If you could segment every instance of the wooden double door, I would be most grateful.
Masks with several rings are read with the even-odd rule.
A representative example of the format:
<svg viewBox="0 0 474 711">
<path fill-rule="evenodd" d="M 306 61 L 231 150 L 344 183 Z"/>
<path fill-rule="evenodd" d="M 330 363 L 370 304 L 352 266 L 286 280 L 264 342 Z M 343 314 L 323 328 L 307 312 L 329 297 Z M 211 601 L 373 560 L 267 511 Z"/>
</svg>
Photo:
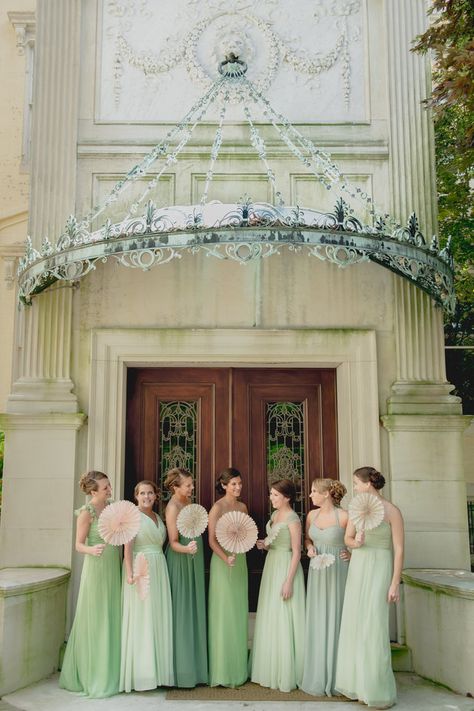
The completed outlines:
<svg viewBox="0 0 474 711">
<path fill-rule="evenodd" d="M 296 511 L 303 517 L 309 508 L 309 489 L 313 478 L 326 476 L 338 478 L 335 369 L 219 368 L 129 368 L 127 382 L 127 416 L 125 497 L 132 499 L 135 483 L 143 478 L 156 481 L 160 488 L 167 470 L 177 465 L 192 472 L 195 480 L 195 500 L 209 510 L 216 498 L 215 483 L 218 473 L 230 465 L 242 473 L 243 485 L 242 496 L 263 537 L 270 511 L 268 492 L 272 482 L 282 478 L 292 478 L 297 488 Z M 264 556 L 255 549 L 248 555 L 250 610 L 255 608 Z"/>
</svg>

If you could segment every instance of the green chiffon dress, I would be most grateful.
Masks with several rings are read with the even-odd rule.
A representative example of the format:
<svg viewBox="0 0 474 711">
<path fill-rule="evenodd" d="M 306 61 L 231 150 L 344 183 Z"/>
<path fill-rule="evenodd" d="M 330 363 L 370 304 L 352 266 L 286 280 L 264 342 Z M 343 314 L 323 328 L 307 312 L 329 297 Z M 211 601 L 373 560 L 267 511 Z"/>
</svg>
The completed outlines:
<svg viewBox="0 0 474 711">
<path fill-rule="evenodd" d="M 245 554 L 236 554 L 235 565 L 231 568 L 215 553 L 211 557 L 210 571 L 208 617 L 209 685 L 214 686 L 236 687 L 244 684 L 248 677 L 248 574 Z"/>
<path fill-rule="evenodd" d="M 345 529 L 340 527 L 337 508 L 335 510 L 336 524 L 322 529 L 317 526 L 317 514 L 309 529 L 309 535 L 318 554 L 332 554 L 335 559 L 333 564 L 326 568 L 318 570 L 309 567 L 306 603 L 306 620 L 304 656 L 304 669 L 301 689 L 311 695 L 320 696 L 324 695 L 331 696 L 335 695 L 335 680 L 338 642 L 346 581 L 349 563 L 340 558 L 341 551 L 345 548 L 344 539 Z"/>
<path fill-rule="evenodd" d="M 392 576 L 392 546 L 390 525 L 384 520 L 378 527 L 365 533 L 365 542 L 363 546 L 353 550 L 348 574 L 340 632 L 335 689 L 349 698 L 359 700 L 370 706 L 387 706 L 396 702 L 396 686 L 391 664 L 391 653 L 389 633 L 389 606 L 387 596 Z"/>
<path fill-rule="evenodd" d="M 178 687 L 191 688 L 199 684 L 208 684 L 207 633 L 204 569 L 203 545 L 201 537 L 195 539 L 198 546 L 196 554 L 176 553 L 169 545 L 166 552 L 172 598 L 173 618 L 173 650 L 175 685 Z M 179 543 L 186 545 L 192 540 L 179 535 Z"/>
<path fill-rule="evenodd" d="M 303 669 L 303 658 L 305 623 L 305 595 L 303 570 L 299 563 L 293 582 L 293 593 L 291 598 L 284 600 L 281 596 L 281 588 L 286 578 L 292 557 L 289 524 L 299 519 L 296 513 L 292 511 L 285 521 L 271 526 L 275 514 L 267 525 L 267 536 L 271 542 L 266 558 L 260 586 L 251 661 L 251 680 L 263 686 L 284 691 L 290 691 L 301 684 Z"/>
<path fill-rule="evenodd" d="M 120 659 L 121 613 L 121 574 L 120 547 L 107 545 L 100 557 L 85 554 L 75 616 L 65 653 L 59 681 L 59 686 L 70 691 L 81 692 L 93 698 L 107 697 L 119 693 Z M 93 546 L 104 542 L 98 531 L 98 520 L 94 506 L 87 504 L 74 513 L 86 510 L 91 514 L 92 519 L 86 545 Z"/>
<path fill-rule="evenodd" d="M 139 691 L 154 689 L 159 686 L 174 686 L 173 655 L 172 607 L 168 570 L 162 547 L 166 537 L 166 529 L 160 517 L 156 515 L 156 524 L 148 515 L 141 513 L 140 528 L 133 545 L 133 560 L 141 551 L 146 557 L 150 582 L 149 592 L 143 601 L 140 597 L 136 585 L 127 584 L 125 567 L 123 573 L 122 650 L 121 657 L 120 690 L 129 692 L 133 689 Z"/>
</svg>

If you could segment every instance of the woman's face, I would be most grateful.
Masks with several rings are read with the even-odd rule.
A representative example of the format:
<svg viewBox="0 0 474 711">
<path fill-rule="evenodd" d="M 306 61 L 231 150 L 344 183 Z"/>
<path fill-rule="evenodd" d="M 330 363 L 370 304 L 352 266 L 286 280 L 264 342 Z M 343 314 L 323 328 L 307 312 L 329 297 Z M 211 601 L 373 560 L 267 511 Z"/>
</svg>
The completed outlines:
<svg viewBox="0 0 474 711">
<path fill-rule="evenodd" d="M 313 505 L 317 507 L 321 507 L 329 497 L 329 492 L 325 492 L 323 493 L 319 492 L 314 483 L 311 488 L 310 497 Z"/>
<path fill-rule="evenodd" d="M 136 496 L 137 503 L 139 508 L 143 510 L 150 510 L 152 509 L 157 497 L 152 486 L 148 484 L 140 484 L 138 492 Z"/>
<path fill-rule="evenodd" d="M 191 498 L 194 489 L 194 485 L 192 477 L 183 477 L 180 482 L 179 486 L 175 487 L 175 493 L 179 496 L 187 498 Z"/>
<path fill-rule="evenodd" d="M 284 505 L 289 503 L 289 499 L 275 489 L 271 488 L 269 497 L 271 504 L 274 509 L 279 509 Z"/>
<path fill-rule="evenodd" d="M 353 476 L 353 488 L 354 492 L 359 493 L 364 493 L 368 492 L 371 486 L 370 482 L 364 482 L 356 476 Z"/>
<path fill-rule="evenodd" d="M 98 501 L 104 502 L 111 498 L 112 492 L 110 482 L 108 478 L 103 478 L 97 481 L 97 489 L 92 492 L 92 497 Z"/>
<path fill-rule="evenodd" d="M 240 476 L 232 478 L 227 484 L 222 484 L 223 489 L 224 489 L 226 494 L 229 494 L 234 497 L 237 498 L 240 496 L 242 488 L 242 481 Z"/>
</svg>

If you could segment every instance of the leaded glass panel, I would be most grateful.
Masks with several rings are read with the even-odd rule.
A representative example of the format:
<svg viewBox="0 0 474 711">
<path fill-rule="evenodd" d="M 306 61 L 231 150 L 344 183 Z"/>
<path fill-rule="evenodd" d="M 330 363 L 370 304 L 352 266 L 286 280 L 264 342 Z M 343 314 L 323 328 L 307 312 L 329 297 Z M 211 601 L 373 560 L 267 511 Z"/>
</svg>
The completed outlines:
<svg viewBox="0 0 474 711">
<path fill-rule="evenodd" d="M 304 402 L 267 402 L 266 407 L 266 423 L 267 475 L 269 487 L 275 482 L 281 479 L 290 479 L 295 484 L 297 495 L 295 505 L 295 510 L 302 518 L 304 511 L 304 444 L 305 440 L 304 423 Z"/>
<path fill-rule="evenodd" d="M 187 469 L 196 478 L 197 473 L 198 415 L 198 401 L 172 401 L 160 403 L 160 419 L 159 423 L 160 441 L 160 480 L 163 490 L 163 481 L 168 470 L 175 467 Z"/>
</svg>

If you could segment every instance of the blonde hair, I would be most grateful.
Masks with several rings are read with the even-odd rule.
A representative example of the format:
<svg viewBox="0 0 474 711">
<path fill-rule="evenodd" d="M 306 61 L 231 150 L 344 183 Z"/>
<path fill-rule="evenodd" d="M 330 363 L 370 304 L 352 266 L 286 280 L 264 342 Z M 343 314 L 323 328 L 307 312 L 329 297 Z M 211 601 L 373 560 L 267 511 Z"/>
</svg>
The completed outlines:
<svg viewBox="0 0 474 711">
<path fill-rule="evenodd" d="M 320 494 L 328 492 L 335 506 L 339 506 L 347 491 L 346 487 L 340 481 L 328 478 L 314 479 L 312 484 Z"/>
<path fill-rule="evenodd" d="M 164 487 L 173 494 L 175 489 L 182 484 L 183 479 L 191 477 L 192 479 L 192 474 L 187 470 L 183 468 L 173 468 L 167 472 L 164 482 Z"/>
<path fill-rule="evenodd" d="M 150 480 L 143 480 L 139 482 L 135 485 L 134 492 L 134 498 L 136 502 L 139 491 L 140 486 L 144 485 L 148 485 L 152 488 L 157 500 L 160 498 L 160 491 L 156 483 Z"/>
<path fill-rule="evenodd" d="M 98 481 L 104 479 L 108 479 L 108 476 L 104 473 L 96 470 L 92 470 L 85 473 L 81 476 L 79 481 L 79 485 L 81 489 L 86 495 L 90 495 L 92 492 L 97 491 L 98 487 Z"/>
</svg>

